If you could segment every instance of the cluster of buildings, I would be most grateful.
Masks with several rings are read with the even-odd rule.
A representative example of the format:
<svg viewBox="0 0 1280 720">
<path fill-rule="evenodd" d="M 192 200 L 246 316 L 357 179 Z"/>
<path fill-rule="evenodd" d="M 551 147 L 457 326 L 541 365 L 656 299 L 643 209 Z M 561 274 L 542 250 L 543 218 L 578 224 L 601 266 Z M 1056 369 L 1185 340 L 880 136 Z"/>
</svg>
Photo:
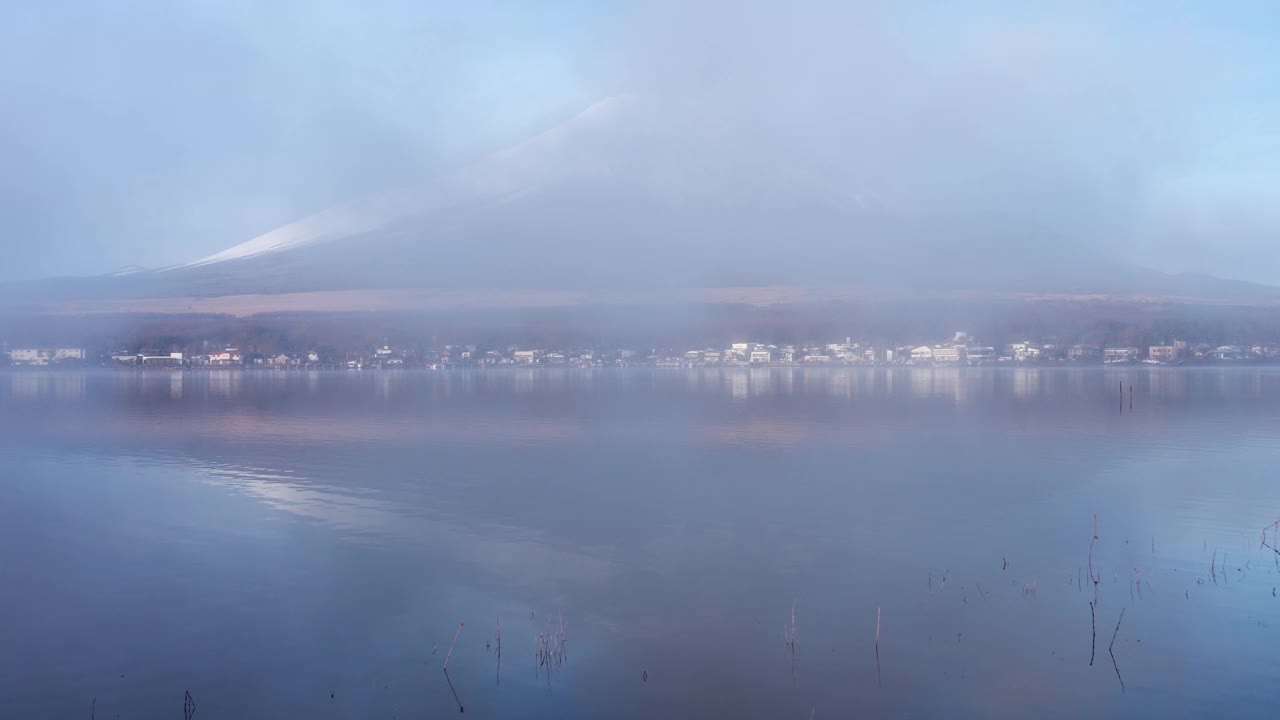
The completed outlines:
<svg viewBox="0 0 1280 720">
<path fill-rule="evenodd" d="M 9 362 L 14 365 L 37 366 L 43 366 L 83 362 L 86 357 L 85 350 L 77 348 L 19 348 L 7 351 Z"/>
<path fill-rule="evenodd" d="M 1180 341 L 1143 348 L 1129 346 L 1103 347 L 1086 344 L 1061 345 L 1053 342 L 1042 343 L 1025 340 L 997 346 L 982 344 L 966 332 L 957 332 L 947 342 L 904 346 L 863 344 L 846 337 L 845 342 L 814 346 L 777 345 L 756 343 L 737 343 L 723 349 L 688 350 L 679 356 L 671 355 L 653 358 L 660 364 L 676 365 L 757 364 L 894 364 L 917 365 L 973 365 L 1056 362 L 1120 364 L 1130 363 L 1177 364 L 1192 361 L 1243 361 L 1280 360 L 1280 346 L 1213 346 Z"/>
<path fill-rule="evenodd" d="M 372 368 L 533 365 L 583 367 L 626 365 L 649 365 L 673 367 L 756 365 L 970 365 L 1051 363 L 1154 364 L 1179 364 L 1189 362 L 1280 361 L 1280 346 L 1194 345 L 1182 340 L 1142 348 L 1127 346 L 1063 345 L 1053 342 L 1020 341 L 997 346 L 983 344 L 966 332 L 957 332 L 947 341 L 934 344 L 906 345 L 863 343 L 846 337 L 843 342 L 803 345 L 736 342 L 723 347 L 679 350 L 671 349 L 530 348 L 513 345 L 486 349 L 473 345 L 446 345 L 429 351 L 399 348 L 386 343 L 370 350 L 337 353 L 320 351 L 267 353 L 224 347 L 219 350 L 118 352 L 93 356 L 79 348 L 15 348 L 7 350 L 8 363 L 15 366 L 104 365 L 151 368 L 367 369 Z"/>
<path fill-rule="evenodd" d="M 1152 364 L 1165 365 L 1200 362 L 1280 361 L 1280 346 L 1266 345 L 1255 346 L 1192 344 L 1181 340 L 1142 348 L 1130 346 L 1104 347 L 1087 344 L 1062 345 L 1057 343 L 1026 340 L 996 346 L 983 344 L 966 332 L 957 332 L 947 342 L 907 346 L 863 344 L 846 337 L 845 342 L 808 346 L 778 345 L 758 343 L 736 343 L 726 348 L 709 348 L 649 357 L 658 365 L 678 366 L 739 365 L 776 364 L 781 365 L 837 364 L 912 365 L 972 365 L 1050 363 Z"/>
</svg>

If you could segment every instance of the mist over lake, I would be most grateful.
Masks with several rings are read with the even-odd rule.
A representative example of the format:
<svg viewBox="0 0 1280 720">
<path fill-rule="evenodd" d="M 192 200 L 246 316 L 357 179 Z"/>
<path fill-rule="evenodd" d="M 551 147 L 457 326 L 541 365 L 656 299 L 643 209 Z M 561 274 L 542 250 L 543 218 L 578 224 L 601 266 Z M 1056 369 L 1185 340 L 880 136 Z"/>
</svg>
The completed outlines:
<svg viewBox="0 0 1280 720">
<path fill-rule="evenodd" d="M 1130 368 L 935 368 L 517 369 L 427 372 L 11 371 L 0 374 L 0 590 L 0 717 L 173 718 L 190 692 L 199 718 L 446 717 L 582 717 L 1268 717 L 1274 712 L 1280 657 L 1279 545 L 1280 369 L 1266 367 Z M 540 634 L 557 653 L 540 658 Z"/>
</svg>

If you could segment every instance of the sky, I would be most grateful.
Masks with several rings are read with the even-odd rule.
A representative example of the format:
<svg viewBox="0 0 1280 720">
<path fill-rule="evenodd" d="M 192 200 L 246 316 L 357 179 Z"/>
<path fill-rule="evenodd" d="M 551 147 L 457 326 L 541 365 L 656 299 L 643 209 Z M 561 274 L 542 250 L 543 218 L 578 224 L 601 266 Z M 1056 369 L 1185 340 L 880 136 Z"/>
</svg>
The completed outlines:
<svg viewBox="0 0 1280 720">
<path fill-rule="evenodd" d="M 959 3 L 567 2 L 243 2 L 52 2 L 11 4 L 0 12 L 0 260 L 0 281 L 101 273 L 132 265 L 158 267 L 202 258 L 339 202 L 422 183 L 562 123 L 604 97 L 640 97 L 674 144 L 725 143 L 752 161 L 742 167 L 801 166 L 893 207 L 982 216 L 1012 215 L 1052 231 L 1020 242 L 1086 244 L 1119 259 L 1173 272 L 1193 272 L 1280 285 L 1280 56 L 1280 8 L 1271 3 Z"/>
</svg>

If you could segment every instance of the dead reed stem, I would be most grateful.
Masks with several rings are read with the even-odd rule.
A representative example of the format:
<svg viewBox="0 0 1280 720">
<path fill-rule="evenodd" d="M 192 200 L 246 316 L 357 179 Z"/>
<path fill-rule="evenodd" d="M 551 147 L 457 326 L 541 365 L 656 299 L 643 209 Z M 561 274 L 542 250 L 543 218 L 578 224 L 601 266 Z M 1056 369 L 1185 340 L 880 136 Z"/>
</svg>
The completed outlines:
<svg viewBox="0 0 1280 720">
<path fill-rule="evenodd" d="M 561 612 L 558 621 L 559 625 L 558 630 L 553 631 L 549 621 L 545 633 L 538 633 L 535 637 L 535 674 L 545 667 L 547 682 L 549 687 L 552 670 L 560 668 L 567 659 L 567 629 Z"/>
<path fill-rule="evenodd" d="M 1094 517 L 1094 531 L 1089 550 L 1088 565 L 1090 576 L 1095 586 L 1095 591 L 1100 581 L 1100 573 L 1095 575 L 1092 564 L 1094 548 L 1099 537 L 1098 530 L 1097 516 L 1095 512 Z"/>
<path fill-rule="evenodd" d="M 502 652 L 502 640 L 500 618 L 500 616 L 496 618 L 496 627 L 497 661 L 496 680 L 496 684 L 500 685 L 501 662 Z"/>
<path fill-rule="evenodd" d="M 446 668 L 444 671 L 444 675 L 455 701 L 458 705 L 460 713 L 465 713 L 464 707 L 460 700 L 455 688 L 452 683 L 451 679 Z"/>
<path fill-rule="evenodd" d="M 464 625 L 464 621 L 460 621 L 459 626 L 455 634 L 455 637 L 447 654 L 444 662 L 443 669 L 446 671 L 453 651 L 461 631 Z"/>
<path fill-rule="evenodd" d="M 184 691 L 184 720 L 192 720 L 196 710 L 196 705 L 189 691 Z"/>
<path fill-rule="evenodd" d="M 1092 667 L 1094 663 L 1096 652 L 1096 610 L 1093 602 L 1088 602 L 1091 610 L 1091 656 L 1089 665 Z"/>
<path fill-rule="evenodd" d="M 877 689 L 881 687 L 881 669 L 879 651 L 878 649 L 880 636 L 881 618 L 881 608 L 877 607 L 877 620 L 875 642 L 875 648 Z"/>
<path fill-rule="evenodd" d="M 1113 633 L 1113 637 L 1109 646 L 1109 650 L 1112 649 L 1122 622 L 1125 610 L 1123 607 L 1116 626 L 1116 627 Z"/>
<path fill-rule="evenodd" d="M 1113 649 L 1116 638 L 1122 622 L 1125 610 L 1122 608 L 1109 648 L 1109 654 L 1113 662 L 1113 668 L 1114 668 L 1122 688 L 1122 692 L 1127 692 L 1114 655 Z"/>
</svg>

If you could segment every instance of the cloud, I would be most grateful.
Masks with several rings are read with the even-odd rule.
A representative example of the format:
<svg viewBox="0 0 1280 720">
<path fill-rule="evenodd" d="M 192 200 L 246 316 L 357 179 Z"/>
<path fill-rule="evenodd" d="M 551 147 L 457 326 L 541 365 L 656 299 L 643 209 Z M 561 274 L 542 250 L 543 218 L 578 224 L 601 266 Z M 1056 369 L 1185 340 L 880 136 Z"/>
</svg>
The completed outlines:
<svg viewBox="0 0 1280 720">
<path fill-rule="evenodd" d="M 675 147 L 718 146 L 738 181 L 772 172 L 821 177 L 844 192 L 913 215 L 959 217 L 955 243 L 1004 234 L 1000 245 L 1070 243 L 1166 269 L 1208 266 L 1224 275 L 1280 283 L 1280 273 L 1248 259 L 1275 235 L 1275 192 L 1266 190 L 1277 153 L 1280 63 L 1270 57 L 1277 11 L 1266 5 L 1211 8 L 1198 4 L 1140 3 L 1123 5 L 987 3 L 770 3 L 724 2 L 569 3 L 535 10 L 497 3 L 422 4 L 392 1 L 364 9 L 340 3 L 41 3 L 11 7 L 0 30 L 0 89 L 9 110 L 0 120 L 0 228 L 9 248 L 0 279 L 186 261 L 210 254 L 352 197 L 413 185 L 564 120 L 599 98 L 623 93 L 643 99 L 653 126 L 624 151 L 645 156 L 656 141 Z"/>
<path fill-rule="evenodd" d="M 1020 218 L 1049 230 L 1046 241 L 1084 244 L 1125 258 L 1168 267 L 1166 249 L 1189 261 L 1199 247 L 1250 246 L 1247 232 L 1200 233 L 1180 223 L 1169 188 L 1218 164 L 1203 152 L 1228 127 L 1230 113 L 1251 112 L 1252 128 L 1234 127 L 1240 144 L 1255 146 L 1276 117 L 1275 87 L 1260 96 L 1252 82 L 1270 62 L 1244 28 L 1215 25 L 1164 3 L 1150 13 L 1093 9 L 1079 3 L 1032 13 L 1013 5 L 952 9 L 943 5 L 815 4 L 704 3 L 651 5 L 631 20 L 624 77 L 639 93 L 665 98 L 682 114 L 700 106 L 735 133 L 742 149 L 786 162 L 807 161 L 843 175 L 848 183 L 903 210 Z M 1214 212 L 1262 219 L 1268 195 L 1214 206 Z M 1217 188 L 1275 160 L 1276 143 L 1266 153 L 1214 179 Z M 1280 281 L 1244 264 L 1217 266 L 1223 274 Z M 1210 188 L 1199 204 L 1221 201 Z"/>
</svg>

